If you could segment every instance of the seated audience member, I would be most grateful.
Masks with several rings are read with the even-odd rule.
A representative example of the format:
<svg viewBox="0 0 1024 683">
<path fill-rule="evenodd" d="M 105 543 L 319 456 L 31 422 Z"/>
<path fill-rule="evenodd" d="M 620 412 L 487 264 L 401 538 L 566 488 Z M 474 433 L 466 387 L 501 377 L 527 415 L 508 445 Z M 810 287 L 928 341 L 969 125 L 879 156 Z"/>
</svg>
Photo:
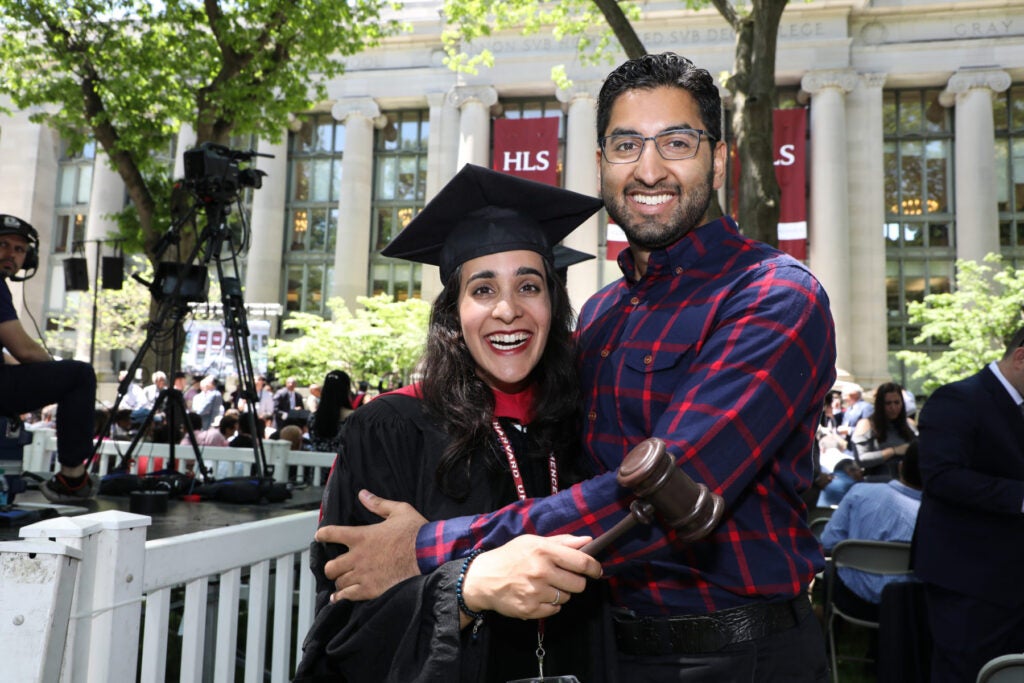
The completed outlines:
<svg viewBox="0 0 1024 683">
<path fill-rule="evenodd" d="M 161 371 L 155 371 L 151 376 L 152 383 L 141 390 L 141 402 L 138 402 L 132 411 L 132 423 L 135 425 L 141 425 L 153 410 L 160 394 L 167 386 L 167 374 Z"/>
<path fill-rule="evenodd" d="M 356 408 L 363 404 L 366 400 L 369 387 L 369 383 L 362 379 L 358 384 L 358 389 L 352 400 L 352 407 Z"/>
<path fill-rule="evenodd" d="M 340 370 L 332 370 L 325 377 L 319 409 L 311 418 L 308 429 L 312 450 L 320 452 L 339 453 L 343 442 L 345 422 L 354 411 L 351 399 L 351 380 L 347 373 Z"/>
<path fill-rule="evenodd" d="M 115 415 L 114 422 L 111 427 L 111 438 L 115 440 L 131 440 L 135 433 L 131 418 L 131 410 L 127 408 L 119 408 Z"/>
<path fill-rule="evenodd" d="M 831 390 L 825 397 L 823 414 L 821 420 L 821 427 L 830 432 L 836 433 L 843 420 L 845 413 L 843 409 L 842 393 L 838 390 Z"/>
<path fill-rule="evenodd" d="M 838 433 L 849 441 L 859 421 L 872 415 L 874 411 L 874 406 L 863 398 L 863 389 L 860 385 L 851 383 L 846 385 L 841 394 L 846 407 L 841 420 L 837 428 Z M 852 450 L 852 443 L 849 448 Z"/>
<path fill-rule="evenodd" d="M 254 443 L 251 432 L 249 420 L 237 413 L 237 411 L 229 411 L 225 416 L 226 419 L 229 415 L 233 415 L 237 422 L 237 430 L 233 436 L 229 437 L 229 446 L 236 448 L 249 448 L 253 447 Z"/>
<path fill-rule="evenodd" d="M 228 411 L 221 419 L 216 428 L 225 440 L 224 446 L 228 446 L 235 435 L 239 424 L 239 419 L 236 411 Z"/>
<path fill-rule="evenodd" d="M 200 416 L 202 429 L 207 430 L 211 428 L 215 420 L 223 414 L 224 408 L 223 394 L 217 386 L 216 379 L 212 374 L 203 378 L 200 382 L 200 392 L 192 399 L 191 410 Z"/>
<path fill-rule="evenodd" d="M 857 483 L 863 481 L 863 472 L 853 459 L 845 458 L 837 463 L 829 476 L 830 480 L 821 491 L 817 503 L 817 507 L 830 507 L 839 505 L 847 493 Z"/>
<path fill-rule="evenodd" d="M 304 403 L 305 410 L 310 413 L 315 413 L 318 409 L 321 398 L 322 389 L 321 385 L 315 383 L 310 385 L 309 390 L 309 396 L 306 397 Z"/>
<path fill-rule="evenodd" d="M 916 429 L 907 416 L 902 389 L 898 383 L 888 382 L 880 385 L 876 392 L 873 413 L 857 423 L 852 439 L 855 458 L 864 472 L 866 481 L 884 482 L 897 477 L 897 466 L 911 442 L 917 439 Z"/>
<path fill-rule="evenodd" d="M 280 430 L 277 438 L 290 442 L 290 450 L 297 451 L 304 450 L 303 445 L 303 437 L 302 428 L 297 425 L 287 425 Z"/>
<path fill-rule="evenodd" d="M 898 466 L 898 479 L 882 483 L 861 482 L 850 489 L 824 529 L 821 540 L 826 550 L 832 550 L 839 542 L 849 539 L 910 542 L 913 534 L 921 499 L 922 482 L 919 466 L 917 443 L 912 442 Z M 853 616 L 878 622 L 882 590 L 889 583 L 909 580 L 904 575 L 884 576 L 842 567 L 838 569 L 838 581 L 834 588 L 834 600 L 839 608 Z"/>
</svg>

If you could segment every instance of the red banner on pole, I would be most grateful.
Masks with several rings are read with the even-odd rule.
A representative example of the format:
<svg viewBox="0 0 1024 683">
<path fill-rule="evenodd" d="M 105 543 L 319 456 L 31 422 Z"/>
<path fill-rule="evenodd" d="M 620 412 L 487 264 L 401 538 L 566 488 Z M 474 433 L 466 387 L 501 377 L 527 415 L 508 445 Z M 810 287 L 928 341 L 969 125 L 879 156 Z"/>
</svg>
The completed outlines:
<svg viewBox="0 0 1024 683">
<path fill-rule="evenodd" d="M 780 187 L 780 213 L 778 229 L 779 248 L 801 261 L 807 258 L 806 146 L 807 118 L 806 109 L 795 109 L 775 110 L 773 119 L 776 179 Z"/>
<path fill-rule="evenodd" d="M 559 119 L 551 117 L 528 119 L 498 119 L 494 121 L 493 169 L 520 177 L 555 186 L 559 186 L 558 171 L 558 137 Z"/>
<path fill-rule="evenodd" d="M 786 109 L 773 111 L 774 166 L 777 180 L 780 187 L 780 210 L 778 233 L 779 249 L 801 260 L 807 259 L 806 154 L 807 115 L 805 109 Z M 736 149 L 734 145 L 730 148 L 732 171 L 731 177 L 733 190 L 730 200 L 731 214 L 734 218 L 738 216 L 740 164 Z"/>
</svg>

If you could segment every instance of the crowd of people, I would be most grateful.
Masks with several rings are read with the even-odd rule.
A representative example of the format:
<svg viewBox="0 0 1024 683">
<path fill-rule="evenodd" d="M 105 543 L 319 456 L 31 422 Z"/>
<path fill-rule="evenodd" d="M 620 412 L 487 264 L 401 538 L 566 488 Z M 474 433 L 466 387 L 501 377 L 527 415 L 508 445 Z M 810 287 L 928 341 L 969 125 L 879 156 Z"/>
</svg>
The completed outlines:
<svg viewBox="0 0 1024 683">
<path fill-rule="evenodd" d="M 93 437 L 129 441 L 137 437 L 140 441 L 191 446 L 190 430 L 198 446 L 252 448 L 254 440 L 247 413 L 250 409 L 245 399 L 214 376 L 191 377 L 182 371 L 174 374 L 169 383 L 166 372 L 156 371 L 150 377 L 151 383 L 145 386 L 135 381 L 128 382 L 113 415 L 109 406 L 96 402 L 94 412 Z M 338 453 L 343 432 L 342 425 L 352 411 L 355 400 L 365 401 L 366 391 L 357 395 L 346 372 L 337 370 L 327 373 L 323 385 L 311 384 L 309 397 L 298 391 L 296 377 L 287 378 L 276 393 L 265 375 L 256 377 L 255 423 L 261 431 L 261 438 L 291 441 L 293 450 Z M 28 431 L 57 427 L 58 404 L 48 404 L 18 415 Z M 78 501 L 95 495 L 97 487 L 90 485 L 88 495 L 75 496 Z M 219 478 L 231 473 L 219 471 L 213 475 Z M 185 457 L 186 467 L 193 467 L 192 459 Z M 118 380 L 123 383 L 126 371 L 121 370 Z"/>
</svg>

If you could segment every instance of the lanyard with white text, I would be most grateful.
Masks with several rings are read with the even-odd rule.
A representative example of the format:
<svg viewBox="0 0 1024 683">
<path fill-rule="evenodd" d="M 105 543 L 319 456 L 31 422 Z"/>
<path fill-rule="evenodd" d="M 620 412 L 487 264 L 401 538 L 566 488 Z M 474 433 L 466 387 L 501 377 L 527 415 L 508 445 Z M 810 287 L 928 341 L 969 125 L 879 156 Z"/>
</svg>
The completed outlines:
<svg viewBox="0 0 1024 683">
<path fill-rule="evenodd" d="M 515 454 L 507 435 L 495 417 L 492 421 L 492 427 L 505 454 L 514 483 L 518 499 L 521 501 L 527 498 L 524 484 Z M 556 459 L 552 452 L 548 460 L 551 489 L 552 494 L 558 493 L 558 476 Z"/>
<path fill-rule="evenodd" d="M 506 456 L 519 500 L 521 501 L 527 498 L 523 480 L 515 454 L 507 435 L 495 417 L 492 421 L 492 427 Z M 544 634 L 544 619 L 539 619 L 538 624 L 538 634 L 536 656 L 538 661 L 539 677 L 544 679 L 543 666 L 543 661 L 546 653 L 543 646 Z M 558 477 L 556 460 L 553 452 L 549 454 L 548 464 L 549 468 L 549 476 L 552 494 L 558 493 Z"/>
</svg>

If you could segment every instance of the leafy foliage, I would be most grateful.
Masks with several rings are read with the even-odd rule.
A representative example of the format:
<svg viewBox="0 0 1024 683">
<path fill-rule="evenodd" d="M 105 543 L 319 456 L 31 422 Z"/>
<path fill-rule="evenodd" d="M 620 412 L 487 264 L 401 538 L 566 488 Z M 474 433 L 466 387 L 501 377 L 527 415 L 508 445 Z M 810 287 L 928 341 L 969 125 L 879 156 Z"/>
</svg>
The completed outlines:
<svg viewBox="0 0 1024 683">
<path fill-rule="evenodd" d="M 293 340 L 273 339 L 269 352 L 271 366 L 278 376 L 295 376 L 302 383 L 320 383 L 329 370 L 342 369 L 355 381 L 365 380 L 373 384 L 396 376 L 407 380 L 421 355 L 425 343 L 431 305 L 417 298 L 395 303 L 388 294 L 372 297 L 357 297 L 360 308 L 353 315 L 340 298 L 333 298 L 327 303 L 334 317 L 329 320 L 307 313 L 294 313 L 285 324 L 286 329 L 299 332 L 300 336 Z"/>
<path fill-rule="evenodd" d="M 915 367 L 914 379 L 922 379 L 926 394 L 941 386 L 972 374 L 988 363 L 1001 357 L 1009 340 L 1024 321 L 1024 270 L 1002 265 L 1001 256 L 989 253 L 982 264 L 973 261 L 957 260 L 956 286 L 953 292 L 927 295 L 923 301 L 908 303 L 908 318 L 911 324 L 921 325 L 921 333 L 913 340 L 919 344 L 929 339 L 949 347 L 935 356 L 919 351 L 905 350 L 897 352 L 897 358 Z"/>
<path fill-rule="evenodd" d="M 96 353 L 123 350 L 138 351 L 145 339 L 150 310 L 151 296 L 150 291 L 133 280 L 126 278 L 120 291 L 100 288 L 96 294 L 96 324 L 95 349 Z M 55 320 L 58 338 L 65 330 L 75 330 L 83 323 L 89 326 L 92 316 L 94 291 L 69 293 L 68 302 L 62 316 Z M 152 280 L 152 268 L 144 262 L 135 272 L 146 281 Z"/>
<path fill-rule="evenodd" d="M 125 182 L 143 234 L 134 241 L 152 245 L 170 224 L 170 197 L 167 189 L 173 137 L 183 124 L 192 125 L 198 142 L 229 143 L 231 135 L 255 135 L 277 141 L 292 114 L 326 98 L 324 83 L 345 71 L 343 58 L 371 47 L 400 26 L 379 16 L 384 3 L 372 0 L 172 0 L 157 3 L 139 0 L 0 0 L 0 89 L 20 110 L 34 110 L 33 119 L 55 128 L 74 152 L 95 138 Z"/>
<path fill-rule="evenodd" d="M 557 3 L 541 3 L 536 0 L 445 0 L 443 12 L 447 25 L 442 35 L 446 56 L 445 63 L 455 71 L 474 73 L 482 66 L 491 67 L 494 63 L 494 55 L 490 49 L 472 44 L 503 30 L 515 29 L 524 35 L 532 35 L 548 27 L 556 40 L 575 39 L 579 58 L 582 64 L 611 63 L 617 56 L 610 48 L 615 36 L 594 0 L 563 0 Z M 561 87 L 567 87 L 570 83 L 563 64 L 552 67 L 552 78 Z M 640 18 L 640 8 L 636 4 L 625 2 L 620 4 L 627 18 L 634 21 Z"/>
</svg>

